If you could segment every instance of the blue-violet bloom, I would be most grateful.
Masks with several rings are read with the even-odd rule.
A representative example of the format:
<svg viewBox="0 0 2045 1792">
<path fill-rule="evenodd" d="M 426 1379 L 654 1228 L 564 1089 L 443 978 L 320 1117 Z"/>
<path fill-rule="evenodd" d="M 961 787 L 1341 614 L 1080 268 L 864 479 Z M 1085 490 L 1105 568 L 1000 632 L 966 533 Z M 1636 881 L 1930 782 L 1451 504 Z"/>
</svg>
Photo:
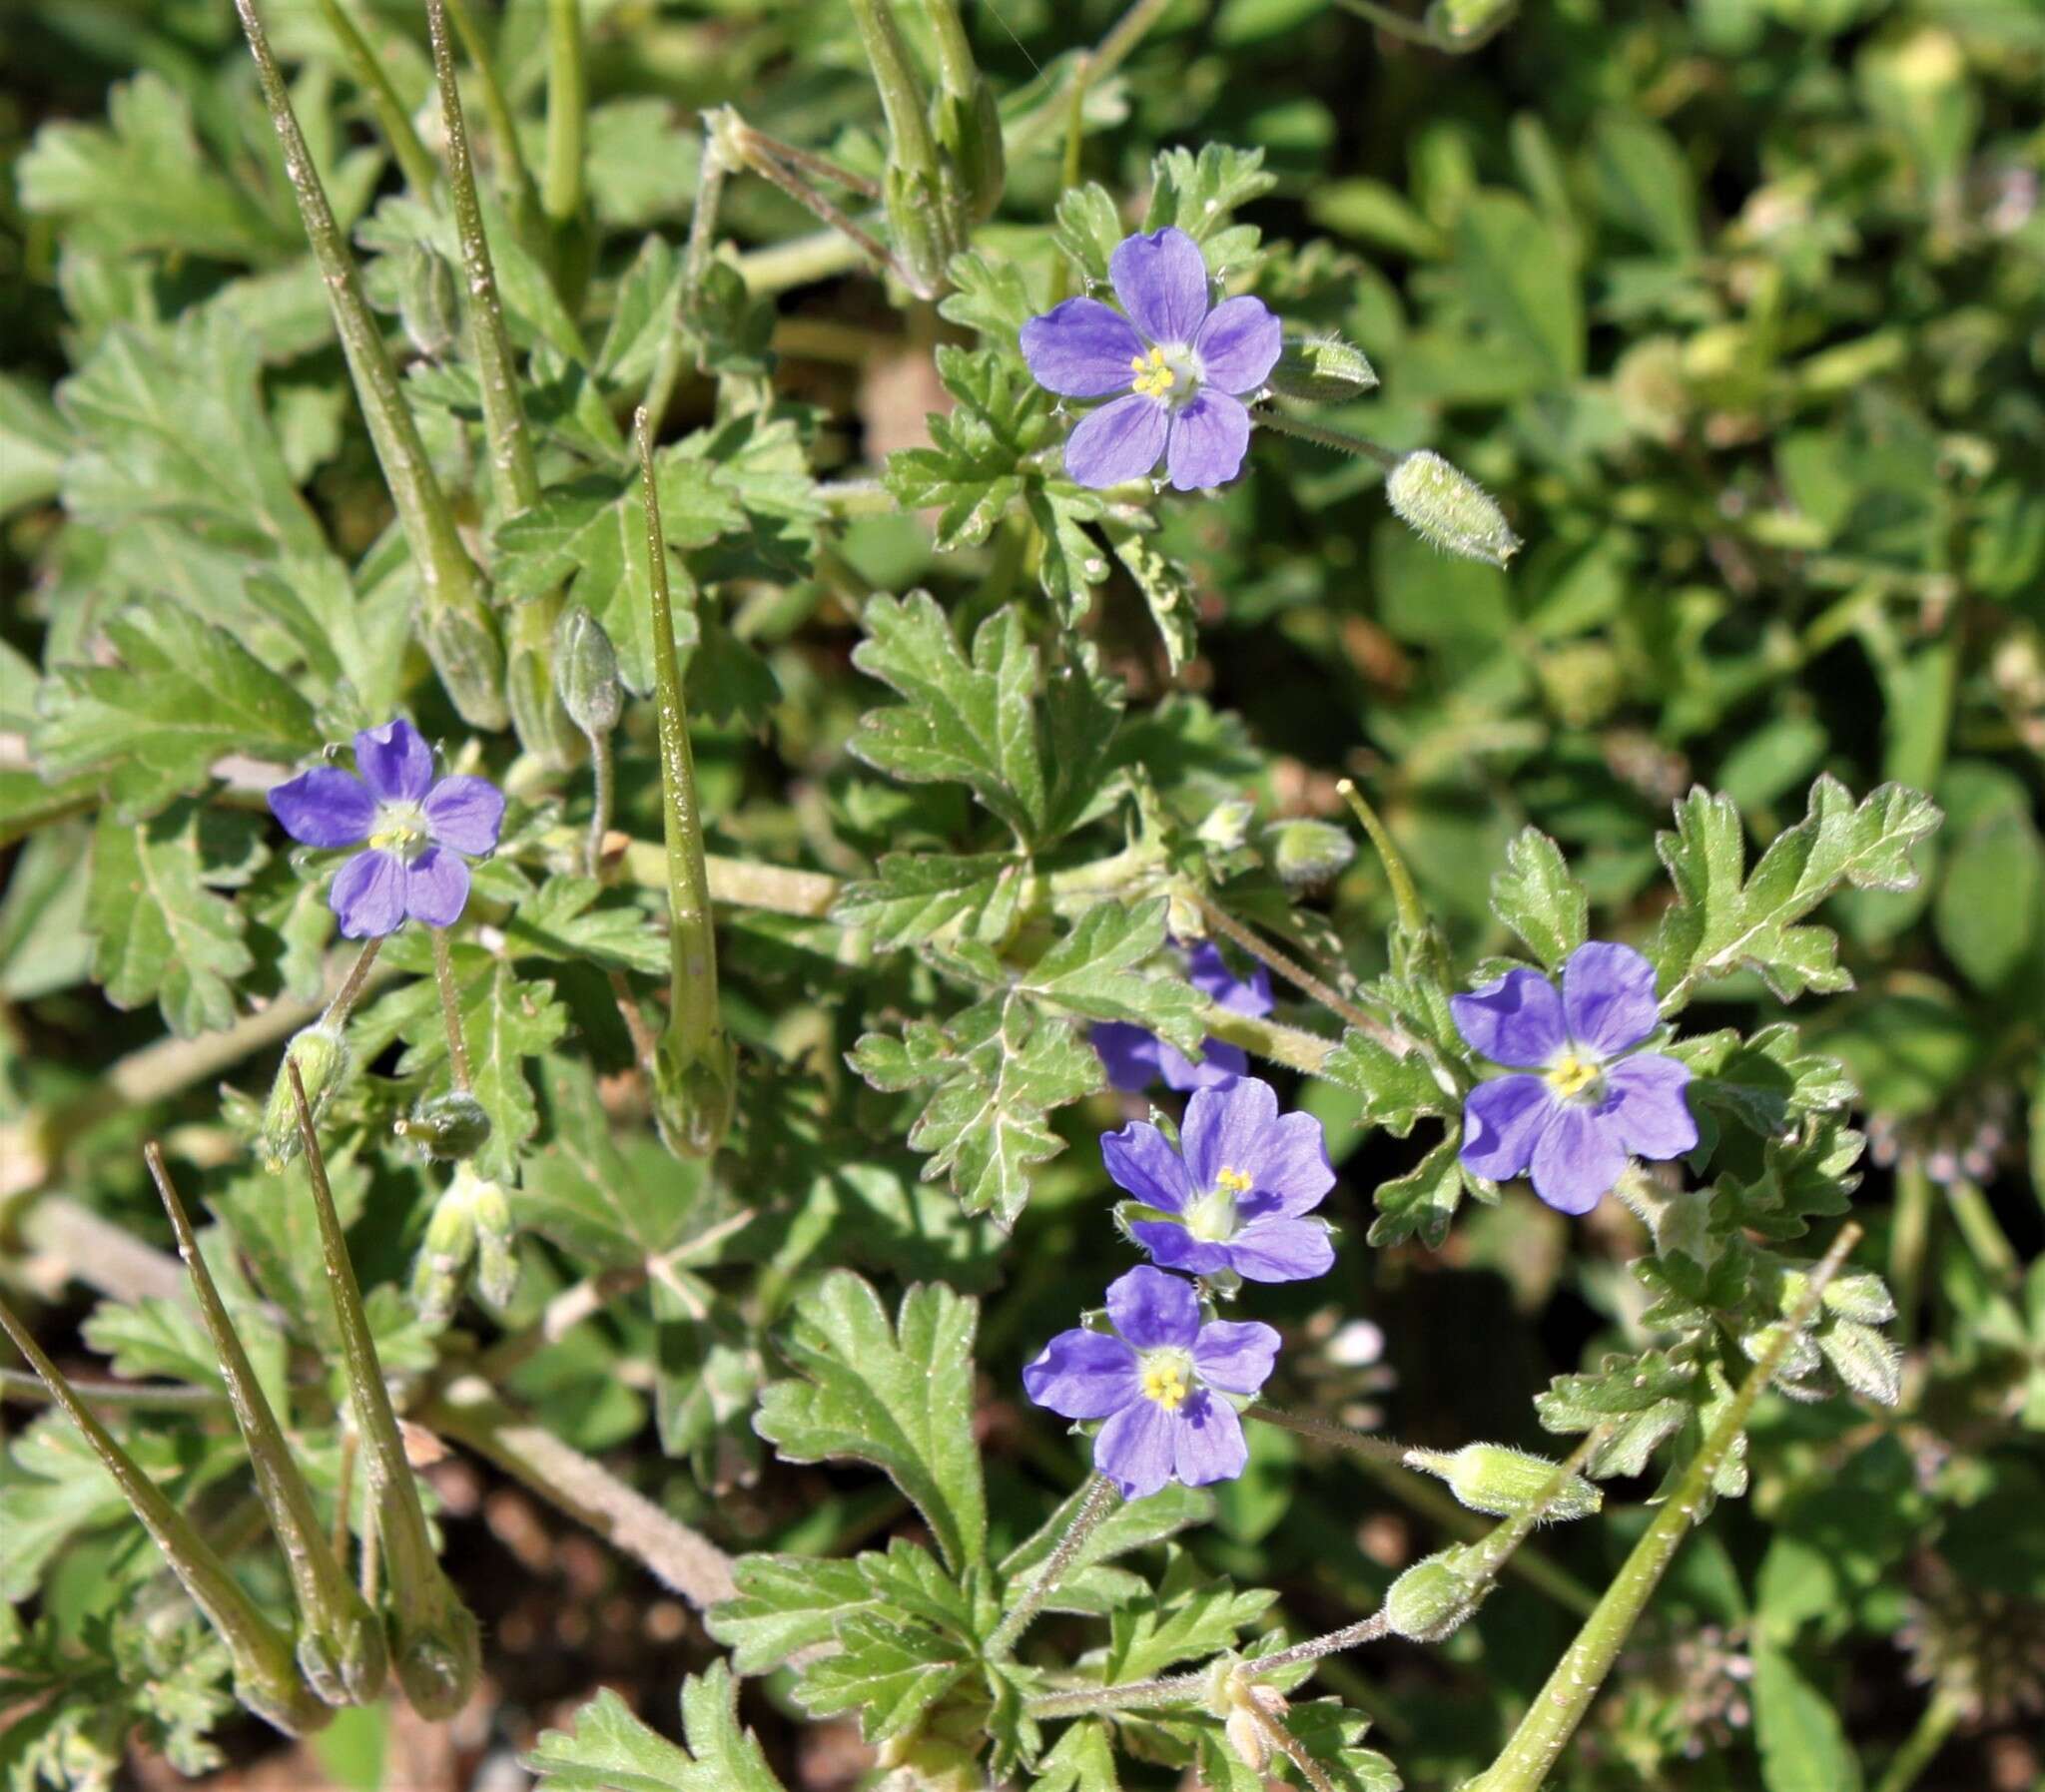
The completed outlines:
<svg viewBox="0 0 2045 1792">
<path fill-rule="evenodd" d="M 1695 1150 L 1700 1136 L 1684 1094 L 1692 1072 L 1675 1057 L 1632 1051 L 1655 1031 L 1660 1019 L 1654 968 L 1641 953 L 1625 945 L 1591 941 L 1573 952 L 1564 967 L 1560 994 L 1549 978 L 1531 969 L 1516 969 L 1474 993 L 1453 996 L 1450 1007 L 1462 1036 L 1480 1055 L 1521 1072 L 1481 1082 L 1467 1097 L 1461 1161 L 1493 1182 L 1530 1172 L 1541 1200 L 1567 1214 L 1587 1213 L 1617 1183 L 1630 1157 L 1669 1160 Z"/>
<path fill-rule="evenodd" d="M 1191 1283 L 1143 1265 L 1114 1280 L 1105 1293 L 1112 1333 L 1076 1328 L 1058 1334 L 1022 1372 L 1029 1399 L 1071 1420 L 1105 1420 L 1094 1440 L 1094 1465 L 1128 1500 L 1153 1494 L 1172 1478 L 1191 1488 L 1238 1478 L 1247 1464 L 1247 1451 L 1236 1408 L 1218 1395 L 1255 1396 L 1270 1375 L 1281 1339 L 1272 1328 L 1259 1322 L 1202 1322 L 1201 1306 Z"/>
<path fill-rule="evenodd" d="M 353 737 L 358 776 L 328 765 L 315 768 L 269 791 L 270 808 L 294 839 L 317 848 L 365 847 L 340 867 L 329 899 L 346 938 L 391 934 L 409 917 L 442 928 L 459 918 L 471 882 L 462 856 L 484 856 L 496 847 L 505 809 L 504 795 L 485 779 L 466 775 L 435 779 L 432 748 L 409 722 L 399 719 Z"/>
<path fill-rule="evenodd" d="M 1114 1182 L 1155 1214 L 1131 1219 L 1127 1230 L 1158 1265 L 1202 1276 L 1229 1270 L 1246 1281 L 1273 1283 L 1315 1278 L 1333 1266 L 1334 1252 L 1326 1222 L 1306 1217 L 1335 1183 L 1320 1122 L 1308 1114 L 1279 1115 L 1276 1091 L 1259 1079 L 1237 1078 L 1193 1092 L 1186 1108 L 1178 1150 L 1153 1123 L 1136 1122 L 1101 1139 L 1102 1156 Z"/>
<path fill-rule="evenodd" d="M 1127 316 L 1089 296 L 1071 299 L 1022 325 L 1021 349 L 1036 382 L 1063 397 L 1092 398 L 1121 394 L 1080 418 L 1064 445 L 1064 470 L 1079 485 L 1100 488 L 1147 476 L 1162 456 L 1172 485 L 1179 490 L 1216 486 L 1236 476 L 1246 453 L 1252 423 L 1242 397 L 1260 389 L 1282 350 L 1280 320 L 1257 299 L 1238 296 L 1211 306 L 1207 270 L 1199 245 L 1185 232 L 1170 227 L 1125 239 L 1110 256 L 1111 285 Z"/>
<path fill-rule="evenodd" d="M 1246 1073 L 1249 1064 L 1243 1049 L 1211 1037 L 1202 1042 L 1202 1060 L 1195 1065 L 1177 1049 L 1133 1022 L 1100 1022 L 1090 1029 L 1090 1042 L 1102 1060 L 1112 1087 L 1132 1092 L 1146 1088 L 1160 1076 L 1169 1088 L 1183 1092 L 1211 1086 Z M 1188 981 L 1218 1005 L 1255 1018 L 1270 1014 L 1273 1004 L 1269 974 L 1262 965 L 1255 966 L 1248 980 L 1236 976 L 1213 941 L 1196 942 L 1188 952 Z"/>
</svg>

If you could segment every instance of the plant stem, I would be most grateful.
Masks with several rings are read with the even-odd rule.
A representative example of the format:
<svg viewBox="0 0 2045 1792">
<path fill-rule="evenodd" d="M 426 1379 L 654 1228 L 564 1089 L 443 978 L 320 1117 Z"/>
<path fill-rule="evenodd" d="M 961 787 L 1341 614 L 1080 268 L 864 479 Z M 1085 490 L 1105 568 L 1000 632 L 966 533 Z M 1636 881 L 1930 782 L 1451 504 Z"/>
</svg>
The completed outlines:
<svg viewBox="0 0 2045 1792">
<path fill-rule="evenodd" d="M 206 1388 L 98 1382 L 81 1384 L 73 1382 L 75 1396 L 92 1405 L 139 1412 L 216 1413 L 226 1405 L 225 1397 Z M 34 1375 L 0 1368 L 0 1399 L 33 1404 L 51 1404 L 55 1399 L 46 1385 Z"/>
<path fill-rule="evenodd" d="M 1876 1792 L 1909 1792 L 1945 1744 L 1963 1713 L 1959 1703 L 1941 1692 L 1934 1693 L 1918 1722 L 1890 1762 L 1876 1788 Z"/>
<path fill-rule="evenodd" d="M 542 200 L 544 213 L 559 231 L 579 221 L 585 202 L 585 177 L 587 92 L 580 0 L 549 0 L 549 47 L 546 154 Z"/>
<path fill-rule="evenodd" d="M 439 171 L 413 129 L 409 112 L 395 90 L 381 61 L 339 0 L 319 0 L 320 8 L 357 85 L 362 89 L 413 197 L 430 203 Z"/>
<path fill-rule="evenodd" d="M 1434 34 L 1421 22 L 1408 18 L 1373 0 L 1335 0 L 1338 6 L 1391 35 L 1405 41 L 1432 48 L 1440 47 Z"/>
<path fill-rule="evenodd" d="M 468 1093 L 471 1088 L 470 1067 L 461 1020 L 459 1002 L 453 971 L 447 928 L 429 927 L 436 983 L 447 1039 L 452 1085 L 457 1092 Z"/>
<path fill-rule="evenodd" d="M 1364 829 L 1384 868 L 1401 927 L 1417 936 L 1426 932 L 1430 925 L 1428 913 L 1401 853 L 1382 822 L 1355 783 L 1347 778 L 1338 781 L 1337 790 Z"/>
<path fill-rule="evenodd" d="M 1380 1610 L 1354 1623 L 1318 1637 L 1305 1640 L 1269 1655 L 1254 1658 L 1253 1671 L 1260 1673 L 1273 1668 L 1284 1668 L 1305 1663 L 1380 1639 L 1388 1633 L 1389 1621 L 1385 1612 Z"/>
<path fill-rule="evenodd" d="M 1377 1463 L 1404 1469 L 1409 1452 L 1406 1447 L 1393 1440 L 1378 1437 L 1313 1415 L 1297 1413 L 1256 1401 L 1245 1409 L 1245 1415 L 1322 1444 L 1348 1451 Z"/>
<path fill-rule="evenodd" d="M 1862 1234 L 1859 1226 L 1848 1223 L 1814 1270 L 1787 1322 L 1778 1329 L 1636 1545 L 1493 1765 L 1464 1788 L 1464 1792 L 1538 1792 L 1600 1691 L 1620 1651 L 1708 1496 L 1713 1480 L 1742 1433 L 1753 1406 L 1812 1315 L 1826 1287 Z"/>
<path fill-rule="evenodd" d="M 94 1453 L 187 1591 L 225 1641 L 233 1657 L 237 1696 L 252 1710 L 286 1734 L 295 1736 L 320 1727 L 332 1716 L 328 1708 L 309 1693 L 299 1678 L 289 1638 L 258 1609 L 224 1560 L 114 1439 L 6 1304 L 0 1301 L 0 1325 Z"/>
<path fill-rule="evenodd" d="M 1326 448 L 1370 459 L 1388 470 L 1397 465 L 1403 456 L 1374 441 L 1295 415 L 1270 404 L 1252 411 L 1255 426 L 1307 441 Z"/>
<path fill-rule="evenodd" d="M 1934 1207 L 1933 1186 L 1916 1152 L 1905 1152 L 1895 1169 L 1895 1207 L 1889 1246 L 1889 1278 L 1897 1307 L 1896 1342 L 1906 1352 L 1915 1344 L 1923 1293 L 1923 1270 Z"/>
<path fill-rule="evenodd" d="M 497 171 L 497 183 L 515 232 L 522 240 L 527 225 L 539 208 L 538 193 L 522 155 L 516 124 L 489 51 L 476 26 L 469 0 L 442 0 L 462 43 L 479 85 Z"/>
<path fill-rule="evenodd" d="M 1948 1203 L 1961 1232 L 1981 1269 L 1992 1281 L 2007 1289 L 2018 1285 L 2023 1277 L 2023 1267 L 1979 1185 L 1968 1179 L 1955 1178 L 1946 1185 Z"/>
<path fill-rule="evenodd" d="M 320 1017 L 322 1025 L 338 1030 L 344 1024 L 367 982 L 383 942 L 382 936 L 370 936 Z"/>
<path fill-rule="evenodd" d="M 1311 1032 L 1268 1019 L 1248 1016 L 1209 1002 L 1200 1016 L 1208 1035 L 1307 1074 L 1319 1074 L 1336 1043 Z"/>
<path fill-rule="evenodd" d="M 145 1162 L 168 1215 L 251 1462 L 257 1493 L 288 1565 L 302 1621 L 297 1657 L 317 1693 L 331 1704 L 367 1703 L 380 1692 L 387 1666 L 381 1625 L 344 1575 L 322 1530 L 310 1491 L 209 1270 L 157 1141 L 145 1145 Z"/>
<path fill-rule="evenodd" d="M 393 1611 L 396 1675 L 413 1707 L 427 1719 L 448 1716 L 465 1702 L 479 1671 L 479 1633 L 474 1618 L 447 1579 L 435 1554 L 341 1225 L 296 1059 L 286 1060 L 298 1112 L 302 1146 L 321 1239 L 323 1261 L 341 1340 L 344 1374 L 376 1517 L 374 1531 L 388 1560 L 388 1581 Z"/>
<path fill-rule="evenodd" d="M 419 634 L 456 710 L 471 727 L 495 731 L 505 725 L 502 648 L 457 528 L 452 509 L 438 481 L 381 334 L 366 301 L 352 255 L 332 211 L 254 1 L 236 0 L 303 223 L 324 284 L 355 391 L 420 580 Z"/>
<path fill-rule="evenodd" d="M 1081 1503 L 1043 1566 L 988 1639 L 986 1651 L 990 1659 L 1005 1659 L 1043 1605 L 1093 1530 L 1118 1502 L 1114 1486 L 1097 1472 L 1088 1481 Z"/>
<path fill-rule="evenodd" d="M 939 165 L 937 143 L 930 126 L 927 99 L 890 0 L 849 0 L 883 105 L 892 162 L 935 179 Z"/>
<path fill-rule="evenodd" d="M 1188 892 L 1210 925 L 1348 1023 L 1404 1054 L 1412 1042 L 1340 994 L 1323 980 L 1253 932 L 1199 891 L 1188 886 Z"/>
</svg>

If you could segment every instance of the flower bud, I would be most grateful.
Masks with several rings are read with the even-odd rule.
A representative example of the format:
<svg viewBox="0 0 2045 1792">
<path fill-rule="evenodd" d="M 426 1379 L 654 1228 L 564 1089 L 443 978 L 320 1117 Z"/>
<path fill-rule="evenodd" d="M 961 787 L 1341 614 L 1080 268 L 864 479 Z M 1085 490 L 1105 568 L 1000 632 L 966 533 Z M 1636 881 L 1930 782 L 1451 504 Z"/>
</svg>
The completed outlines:
<svg viewBox="0 0 2045 1792">
<path fill-rule="evenodd" d="M 965 246 L 968 227 L 960 214 L 962 207 L 959 195 L 944 190 L 947 184 L 892 162 L 883 175 L 883 197 L 892 249 L 916 297 L 929 299 L 945 290 L 950 261 Z"/>
<path fill-rule="evenodd" d="M 459 327 L 458 297 L 455 275 L 449 263 L 428 244 L 415 241 L 405 254 L 400 272 L 399 314 L 404 332 L 418 355 L 438 362 L 455 342 Z"/>
<path fill-rule="evenodd" d="M 418 1102 L 410 1117 L 396 1121 L 394 1131 L 419 1147 L 425 1156 L 440 1161 L 459 1161 L 473 1156 L 488 1140 L 492 1126 L 486 1110 L 471 1092 L 455 1090 Z"/>
<path fill-rule="evenodd" d="M 679 1156 L 712 1157 L 721 1146 L 730 1127 L 736 1100 L 736 1058 L 728 1037 L 720 1032 L 685 1056 L 684 1042 L 674 1039 L 672 1026 L 655 1048 L 652 1081 L 654 1119 L 666 1145 Z"/>
<path fill-rule="evenodd" d="M 1463 1505 L 1498 1517 L 1513 1517 L 1537 1506 L 1558 1476 L 1560 1465 L 1539 1456 L 1498 1445 L 1472 1444 L 1448 1456 L 1413 1450 L 1407 1457 L 1408 1466 L 1442 1478 Z M 1539 1513 L 1543 1521 L 1566 1521 L 1593 1514 L 1602 1507 L 1602 1492 L 1583 1477 L 1571 1474 Z"/>
<path fill-rule="evenodd" d="M 1233 799 L 1218 803 L 1199 823 L 1196 834 L 1202 844 L 1219 852 L 1234 852 L 1244 845 L 1254 813 L 1254 805 L 1245 800 Z"/>
<path fill-rule="evenodd" d="M 509 1305 L 517 1293 L 520 1267 L 516 1251 L 516 1232 L 506 1191 L 498 1182 L 478 1179 L 475 1187 L 472 1208 L 477 1254 L 477 1289 L 484 1301 L 499 1309 Z"/>
<path fill-rule="evenodd" d="M 1384 1601 L 1387 1620 L 1392 1631 L 1414 1641 L 1433 1642 L 1447 1638 L 1476 1610 L 1488 1583 L 1471 1584 L 1459 1569 L 1467 1551 L 1461 1546 L 1453 1546 L 1417 1562 L 1395 1580 Z"/>
<path fill-rule="evenodd" d="M 1870 1273 L 1837 1276 L 1825 1286 L 1822 1298 L 1824 1306 L 1844 1319 L 1870 1326 L 1885 1324 L 1897 1317 L 1895 1302 L 1881 1276 Z"/>
<path fill-rule="evenodd" d="M 1818 1335 L 1818 1347 L 1844 1386 L 1863 1398 L 1890 1408 L 1899 1404 L 1901 1391 L 1901 1358 L 1896 1346 L 1872 1327 L 1841 1318 Z"/>
<path fill-rule="evenodd" d="M 1473 480 L 1432 450 L 1418 450 L 1403 457 L 1387 478 L 1386 494 L 1393 511 L 1422 537 L 1447 552 L 1504 567 L 1522 545 L 1494 500 Z"/>
<path fill-rule="evenodd" d="M 472 728 L 489 732 L 501 730 L 510 719 L 503 692 L 505 664 L 502 647 L 488 611 L 479 602 L 441 602 L 422 605 L 416 622 L 419 639 L 456 712 Z"/>
<path fill-rule="evenodd" d="M 1289 892 L 1296 893 L 1316 888 L 1332 880 L 1354 860 L 1356 847 L 1348 832 L 1318 820 L 1300 819 L 1284 823 L 1266 832 L 1274 870 Z"/>
<path fill-rule="evenodd" d="M 318 1022 L 294 1035 L 278 1068 L 266 1108 L 261 1138 L 265 1168 L 275 1174 L 299 1156 L 302 1147 L 297 1108 L 288 1064 L 296 1058 L 313 1122 L 317 1125 L 334 1094 L 345 1079 L 350 1065 L 350 1054 L 341 1031 Z"/>
<path fill-rule="evenodd" d="M 615 648 L 605 628 L 585 606 L 577 605 L 563 613 L 556 627 L 554 679 L 561 703 L 577 728 L 587 735 L 606 734 L 616 726 L 622 714 L 623 694 Z"/>
<path fill-rule="evenodd" d="M 411 1298 L 422 1318 L 432 1325 L 446 1322 L 460 1299 L 465 1273 L 475 1252 L 476 1230 L 471 1175 L 464 1164 L 434 1205 L 412 1270 Z"/>
<path fill-rule="evenodd" d="M 1268 387 L 1283 397 L 1309 402 L 1338 403 L 1376 386 L 1380 381 L 1363 350 L 1335 336 L 1285 338 L 1278 361 L 1267 376 Z"/>
</svg>

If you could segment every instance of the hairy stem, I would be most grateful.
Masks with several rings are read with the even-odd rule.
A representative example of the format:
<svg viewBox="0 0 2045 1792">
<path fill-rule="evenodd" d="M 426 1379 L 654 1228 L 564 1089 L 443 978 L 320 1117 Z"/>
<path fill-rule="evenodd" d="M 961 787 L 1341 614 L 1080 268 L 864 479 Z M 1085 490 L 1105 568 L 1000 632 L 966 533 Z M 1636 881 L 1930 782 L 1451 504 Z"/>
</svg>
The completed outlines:
<svg viewBox="0 0 2045 1792">
<path fill-rule="evenodd" d="M 496 169 L 497 186 L 516 233 L 521 236 L 539 208 L 538 192 L 522 154 L 515 120 L 488 48 L 479 32 L 468 0 L 442 0 L 478 81 Z"/>
<path fill-rule="evenodd" d="M 1237 920 L 1203 893 L 1188 887 L 1188 891 L 1210 925 L 1349 1024 L 1403 1054 L 1412 1044 L 1401 1034 L 1339 993 L 1323 980 Z"/>
<path fill-rule="evenodd" d="M 1082 1501 L 1042 1567 L 988 1639 L 987 1654 L 990 1659 L 1005 1659 L 1041 1608 L 1089 1536 L 1116 1503 L 1115 1487 L 1097 1472 L 1088 1480 Z"/>
<path fill-rule="evenodd" d="M 1397 465 L 1403 456 L 1379 443 L 1294 414 L 1271 404 L 1252 411 L 1253 422 L 1257 427 L 1304 440 L 1319 446 L 1369 459 L 1388 470 Z"/>
<path fill-rule="evenodd" d="M 367 983 L 383 942 L 382 936 L 370 936 L 326 1007 L 321 1017 L 322 1024 L 337 1031 L 343 1026 Z"/>
<path fill-rule="evenodd" d="M 1600 1691 L 1620 1651 L 1705 1501 L 1713 1480 L 1742 1433 L 1754 1405 L 1815 1310 L 1827 1286 L 1861 1236 L 1859 1226 L 1848 1223 L 1813 1272 L 1786 1324 L 1780 1326 L 1636 1545 L 1493 1765 L 1465 1787 L 1464 1792 L 1538 1792 Z"/>
<path fill-rule="evenodd" d="M 447 1039 L 452 1086 L 457 1092 L 468 1093 L 472 1087 L 469 1062 L 452 965 L 447 928 L 429 927 L 436 985 Z"/>
</svg>

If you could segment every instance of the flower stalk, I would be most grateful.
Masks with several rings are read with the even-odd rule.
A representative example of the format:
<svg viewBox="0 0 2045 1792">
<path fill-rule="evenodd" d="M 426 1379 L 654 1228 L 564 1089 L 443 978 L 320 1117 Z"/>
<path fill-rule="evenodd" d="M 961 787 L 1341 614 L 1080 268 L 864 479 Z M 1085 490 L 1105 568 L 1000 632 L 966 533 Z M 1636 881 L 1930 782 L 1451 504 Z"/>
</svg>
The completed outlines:
<svg viewBox="0 0 2045 1792">
<path fill-rule="evenodd" d="M 683 684 L 675 642 L 666 548 L 648 416 L 641 410 L 636 429 L 644 491 L 670 924 L 671 992 L 669 1019 L 654 1052 L 653 1081 L 656 1117 L 665 1143 L 679 1156 L 714 1156 L 730 1128 L 736 1093 L 736 1061 L 719 1006 L 715 936 Z"/>
<path fill-rule="evenodd" d="M 467 1094 L 471 1089 L 470 1067 L 460 1013 L 459 998 L 454 976 L 447 928 L 432 927 L 427 929 L 431 940 L 435 979 L 447 1040 L 452 1086 L 457 1093 Z"/>
<path fill-rule="evenodd" d="M 1112 1484 L 1097 1472 L 1086 1482 L 1079 1504 L 1065 1530 L 1040 1569 L 987 1639 L 986 1652 L 990 1659 L 1005 1659 L 1042 1607 L 1091 1534 L 1119 1501 Z"/>
<path fill-rule="evenodd" d="M 458 714 L 473 728 L 497 731 L 509 720 L 503 694 L 503 654 L 493 617 L 481 595 L 475 567 L 469 558 L 380 331 L 370 312 L 352 255 L 333 213 L 254 0 L 236 0 L 303 223 L 324 283 L 352 382 L 420 580 L 419 636 Z"/>
<path fill-rule="evenodd" d="M 413 197 L 430 202 L 438 171 L 413 127 L 409 112 L 396 92 L 382 63 L 340 0 L 319 0 L 320 9 L 357 85 L 361 88 Z"/>
<path fill-rule="evenodd" d="M 489 132 L 497 189 L 516 236 L 524 243 L 539 212 L 539 193 L 521 153 L 516 123 L 487 44 L 483 40 L 471 9 L 471 0 L 441 0 L 475 74 Z"/>
<path fill-rule="evenodd" d="M 296 1651 L 299 1668 L 320 1698 L 333 1705 L 368 1703 L 380 1692 L 388 1666 L 385 1642 L 378 1618 L 347 1579 L 321 1526 L 310 1492 L 205 1261 L 185 1207 L 168 1172 L 160 1145 L 153 1141 L 145 1146 L 145 1162 L 165 1207 L 250 1458 L 257 1492 L 290 1571 L 301 1618 Z"/>
<path fill-rule="evenodd" d="M 481 1668 L 478 1624 L 443 1571 L 435 1554 L 360 1296 L 295 1060 L 288 1058 L 329 1288 L 341 1341 L 343 1366 L 382 1554 L 387 1558 L 396 1678 L 419 1715 L 434 1720 L 454 1714 L 466 1702 Z"/>
<path fill-rule="evenodd" d="M 571 310 L 577 308 L 588 275 L 594 247 L 587 214 L 586 147 L 588 97 L 580 0 L 549 0 L 546 158 L 542 191 L 542 209 L 553 230 L 557 287 Z"/>
<path fill-rule="evenodd" d="M 0 1301 L 0 1325 L 100 1461 L 182 1584 L 225 1642 L 233 1659 L 236 1696 L 247 1707 L 286 1735 L 297 1736 L 317 1730 L 331 1720 L 332 1708 L 308 1689 L 299 1675 L 290 1638 L 259 1610 L 225 1561 L 102 1425 L 9 1307 Z"/>
<path fill-rule="evenodd" d="M 1814 1271 L 1787 1322 L 1779 1327 L 1648 1527 L 1492 1766 L 1466 1785 L 1462 1792 L 1538 1792 L 1600 1691 L 1620 1651 L 1708 1496 L 1711 1484 L 1740 1436 L 1756 1401 L 1780 1367 L 1793 1341 L 1801 1336 L 1829 1284 L 1861 1236 L 1859 1225 L 1847 1223 Z"/>
</svg>

